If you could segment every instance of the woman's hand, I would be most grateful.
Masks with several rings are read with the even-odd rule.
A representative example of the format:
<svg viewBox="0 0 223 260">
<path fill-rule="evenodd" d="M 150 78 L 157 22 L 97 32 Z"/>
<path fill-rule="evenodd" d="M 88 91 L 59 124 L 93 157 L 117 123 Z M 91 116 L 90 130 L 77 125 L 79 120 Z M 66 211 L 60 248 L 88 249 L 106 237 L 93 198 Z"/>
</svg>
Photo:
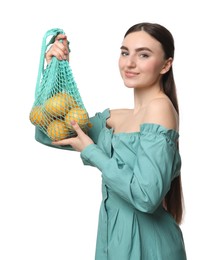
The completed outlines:
<svg viewBox="0 0 223 260">
<path fill-rule="evenodd" d="M 52 142 L 52 144 L 57 145 L 71 145 L 75 151 L 77 151 L 81 152 L 84 148 L 93 143 L 92 139 L 87 135 L 86 135 L 75 121 L 71 121 L 72 126 L 76 133 L 77 133 L 77 137 L 70 138 L 59 141 Z"/>
<path fill-rule="evenodd" d="M 53 56 L 54 56 L 59 60 L 68 60 L 69 62 L 69 54 L 68 41 L 66 35 L 60 34 L 55 38 L 55 41 L 50 48 L 46 53 L 45 57 L 46 59 L 47 64 L 49 64 Z M 60 41 L 61 39 L 62 41 L 62 42 Z"/>
</svg>

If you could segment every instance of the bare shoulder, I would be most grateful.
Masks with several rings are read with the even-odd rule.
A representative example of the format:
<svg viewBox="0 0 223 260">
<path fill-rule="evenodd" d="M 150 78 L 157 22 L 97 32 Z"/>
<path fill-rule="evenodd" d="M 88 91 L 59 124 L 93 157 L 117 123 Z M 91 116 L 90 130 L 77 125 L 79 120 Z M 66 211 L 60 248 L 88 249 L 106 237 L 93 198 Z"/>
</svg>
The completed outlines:
<svg viewBox="0 0 223 260">
<path fill-rule="evenodd" d="M 131 109 L 113 109 L 111 110 L 110 111 L 110 116 L 107 120 L 107 125 L 110 127 L 115 128 L 116 125 L 120 123 L 118 122 L 122 122 L 123 118 L 124 118 L 130 113 Z"/>
<path fill-rule="evenodd" d="M 124 109 L 126 108 L 122 109 L 111 109 L 110 112 L 111 117 L 118 116 L 122 116 L 129 113 L 129 112 L 133 110 L 129 109 Z"/>
<path fill-rule="evenodd" d="M 147 123 L 159 124 L 169 129 L 173 129 L 177 131 L 179 130 L 179 119 L 178 114 L 175 109 L 172 103 L 169 99 L 168 97 L 162 97 L 160 98 L 154 99 L 148 106 L 144 114 L 144 121 Z"/>
</svg>

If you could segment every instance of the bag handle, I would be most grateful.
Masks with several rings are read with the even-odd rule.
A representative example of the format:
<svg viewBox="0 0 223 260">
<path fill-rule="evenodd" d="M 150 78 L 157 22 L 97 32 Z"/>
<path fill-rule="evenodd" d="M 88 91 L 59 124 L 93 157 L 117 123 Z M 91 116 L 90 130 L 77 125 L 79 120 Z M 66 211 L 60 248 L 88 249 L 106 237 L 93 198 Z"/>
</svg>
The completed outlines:
<svg viewBox="0 0 223 260">
<path fill-rule="evenodd" d="M 55 39 L 58 34 L 65 34 L 63 30 L 58 28 L 54 28 L 52 29 L 47 31 L 44 36 L 42 42 L 41 52 L 40 56 L 40 60 L 38 73 L 36 85 L 36 90 L 37 92 L 38 88 L 41 78 L 41 76 L 44 72 L 45 54 L 46 51 L 49 45 L 55 42 Z M 48 43 L 47 44 L 47 39 L 49 36 L 53 36 Z"/>
</svg>

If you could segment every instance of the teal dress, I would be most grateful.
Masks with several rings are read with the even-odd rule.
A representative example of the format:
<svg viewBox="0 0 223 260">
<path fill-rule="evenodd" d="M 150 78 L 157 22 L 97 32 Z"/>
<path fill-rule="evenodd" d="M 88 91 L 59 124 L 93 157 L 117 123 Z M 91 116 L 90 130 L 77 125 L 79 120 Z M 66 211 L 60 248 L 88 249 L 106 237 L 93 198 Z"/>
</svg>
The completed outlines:
<svg viewBox="0 0 223 260">
<path fill-rule="evenodd" d="M 178 137 L 178 133 L 173 130 L 169 130 L 160 125 L 152 124 L 141 124 L 139 132 L 127 133 L 114 133 L 113 129 L 106 128 L 106 121 L 110 114 L 110 110 L 107 109 L 101 113 L 97 113 L 91 120 L 93 126 L 89 131 L 89 136 L 93 139 L 94 143 L 86 147 L 80 154 L 84 164 L 96 167 L 101 171 L 102 181 L 102 195 L 103 197 L 100 209 L 95 260 L 186 260 L 186 256 L 183 238 L 180 228 L 170 214 L 163 208 L 162 203 L 164 197 L 170 188 L 171 182 L 174 178 L 180 174 L 181 160 L 176 144 Z"/>
</svg>

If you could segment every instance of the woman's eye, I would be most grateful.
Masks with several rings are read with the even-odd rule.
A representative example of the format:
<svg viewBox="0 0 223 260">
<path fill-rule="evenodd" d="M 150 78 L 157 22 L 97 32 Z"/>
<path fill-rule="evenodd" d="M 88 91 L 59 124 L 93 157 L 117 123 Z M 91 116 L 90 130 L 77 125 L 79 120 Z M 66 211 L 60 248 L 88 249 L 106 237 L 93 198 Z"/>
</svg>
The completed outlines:
<svg viewBox="0 0 223 260">
<path fill-rule="evenodd" d="M 124 51 L 122 51 L 121 54 L 121 56 L 127 56 L 128 54 L 128 52 Z"/>
<path fill-rule="evenodd" d="M 144 58 L 148 58 L 150 56 L 146 53 L 142 53 L 141 52 L 140 57 Z"/>
</svg>

